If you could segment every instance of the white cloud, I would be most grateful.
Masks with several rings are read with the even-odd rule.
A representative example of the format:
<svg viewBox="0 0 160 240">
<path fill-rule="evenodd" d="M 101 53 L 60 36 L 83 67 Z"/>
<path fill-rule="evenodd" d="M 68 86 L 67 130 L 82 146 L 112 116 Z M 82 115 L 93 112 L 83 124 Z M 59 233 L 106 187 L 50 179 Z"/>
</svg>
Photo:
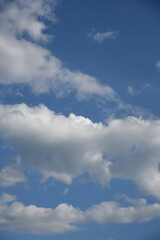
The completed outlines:
<svg viewBox="0 0 160 240">
<path fill-rule="evenodd" d="M 39 40 L 45 40 L 49 38 L 44 32 L 47 27 L 43 21 L 38 19 L 48 18 L 56 22 L 56 18 L 54 13 L 56 5 L 58 1 L 46 1 L 42 0 L 30 1 L 18 0 L 8 4 L 6 8 L 0 13 L 0 56 L 1 54 L 0 63 L 0 83 L 5 84 L 28 84 L 32 89 L 34 93 L 48 92 L 53 91 L 59 96 L 65 95 L 75 91 L 77 97 L 80 99 L 94 95 L 98 95 L 106 98 L 112 101 L 116 101 L 116 95 L 113 89 L 107 85 L 101 85 L 96 78 L 80 71 L 72 71 L 64 67 L 61 61 L 57 58 L 48 50 L 40 45 Z M 23 37 L 25 32 L 30 36 L 31 40 L 28 40 Z"/>
<path fill-rule="evenodd" d="M 43 181 L 50 177 L 53 177 L 66 183 L 71 184 L 73 178 L 88 173 L 93 181 L 98 181 L 104 186 L 109 184 L 110 178 L 120 178 L 132 180 L 146 193 L 154 196 L 160 199 L 160 174 L 159 170 L 160 156 L 160 120 L 144 120 L 140 118 L 130 117 L 123 119 L 111 119 L 107 126 L 100 123 L 94 123 L 90 120 L 81 116 L 76 116 L 72 114 L 68 117 L 61 115 L 57 115 L 52 111 L 43 105 L 32 108 L 28 107 L 24 104 L 11 106 L 7 105 L 0 105 L 0 131 L 2 139 L 11 146 L 16 149 L 20 157 L 23 168 L 32 169 L 38 169 L 44 173 Z"/>
<path fill-rule="evenodd" d="M 23 34 L 26 33 L 34 40 L 36 41 L 41 40 L 47 40 L 47 35 L 42 31 L 46 30 L 47 26 L 44 24 L 43 20 L 38 20 L 41 18 L 39 17 L 44 18 L 51 20 L 52 22 L 56 22 L 57 20 L 55 14 L 55 8 L 58 2 L 57 0 L 49 1 L 50 0 L 43 1 L 45 0 L 35 0 L 34 2 L 30 0 L 26 1 L 22 0 L 15 0 L 14 2 L 6 3 L 4 8 L 0 15 L 1 24 L 0 24 L 2 32 L 4 33 L 13 35 L 15 37 L 23 37 Z"/>
<path fill-rule="evenodd" d="M 3 201 L 0 205 L 0 229 L 8 229 L 16 231 L 31 233 L 36 234 L 41 234 L 62 233 L 68 231 L 74 231 L 79 228 L 73 224 L 83 221 L 84 219 L 83 213 L 78 209 L 77 209 L 72 206 L 65 203 L 64 204 L 60 204 L 54 209 L 48 208 L 38 207 L 34 205 L 25 206 L 20 202 L 14 202 L 10 205 L 5 204 Z"/>
<path fill-rule="evenodd" d="M 6 167 L 2 169 L 1 168 L 0 175 L 0 185 L 4 187 L 13 186 L 17 183 L 20 182 L 25 182 L 26 180 L 26 179 L 23 173 L 13 167 L 9 166 Z"/>
<path fill-rule="evenodd" d="M 0 105 L 0 115 L 2 116 L 0 120 L 0 132 L 3 139 L 15 148 L 20 156 L 24 168 L 33 169 L 38 169 L 44 172 L 44 176 L 43 180 L 52 176 L 69 184 L 71 183 L 72 178 L 85 173 L 88 172 L 93 180 L 97 180 L 101 182 L 101 184 L 106 185 L 109 181 L 108 163 L 104 161 L 100 149 L 100 141 L 97 142 L 97 137 L 99 138 L 105 129 L 102 124 L 93 124 L 90 120 L 83 117 L 72 114 L 68 117 L 61 115 L 57 115 L 42 105 L 38 107 L 32 108 L 27 107 L 25 104 L 11 106 L 7 105 L 6 106 Z"/>
<path fill-rule="evenodd" d="M 105 39 L 112 39 L 116 38 L 116 37 L 118 33 L 116 30 L 116 32 L 114 31 L 100 32 L 102 33 L 98 32 L 95 33 L 94 29 L 93 31 L 92 31 L 86 35 L 91 38 L 93 39 L 91 40 L 98 42 L 98 43 L 102 43 Z"/>
<path fill-rule="evenodd" d="M 135 207 L 131 206 L 127 207 L 124 207 L 115 202 L 102 202 L 99 204 L 91 206 L 88 210 L 84 211 L 67 204 L 68 203 L 59 204 L 55 209 L 49 208 L 39 207 L 32 205 L 26 206 L 20 202 L 15 201 L 15 198 L 16 197 L 8 194 L 3 194 L 3 195 L 0 201 L 0 229 L 8 229 L 16 231 L 31 233 L 36 234 L 42 234 L 61 233 L 69 231 L 74 231 L 80 229 L 78 224 L 85 224 L 92 221 L 100 224 L 111 223 L 125 223 L 142 222 L 149 221 L 156 217 L 160 217 L 160 204 L 157 203 L 153 204 L 146 204 L 139 206 Z M 11 201 L 14 201 L 12 204 L 7 204 Z"/>
<path fill-rule="evenodd" d="M 111 223 L 109 222 L 116 223 L 125 223 L 142 222 L 149 221 L 156 217 L 160 217 L 160 204 L 156 203 L 154 204 L 142 205 L 138 207 L 128 206 L 130 207 L 123 207 L 118 204 L 115 202 L 102 202 L 102 203 L 95 205 L 94 205 L 86 211 L 85 216 L 86 214 L 87 219 L 94 221 L 100 224 L 105 223 Z"/>
</svg>

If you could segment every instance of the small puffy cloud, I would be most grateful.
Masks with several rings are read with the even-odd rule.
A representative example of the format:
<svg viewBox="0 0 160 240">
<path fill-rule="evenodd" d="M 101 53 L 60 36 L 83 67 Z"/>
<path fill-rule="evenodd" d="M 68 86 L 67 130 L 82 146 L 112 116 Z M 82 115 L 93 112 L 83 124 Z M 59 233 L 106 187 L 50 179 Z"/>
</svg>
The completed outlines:
<svg viewBox="0 0 160 240">
<path fill-rule="evenodd" d="M 0 105 L 0 133 L 3 141 L 14 148 L 17 152 L 20 158 L 20 163 L 23 168 L 28 169 L 35 169 L 40 170 L 43 174 L 42 182 L 51 176 L 66 183 L 71 184 L 73 178 L 87 173 L 93 181 L 97 181 L 104 186 L 108 185 L 111 178 L 120 178 L 133 181 L 147 194 L 152 195 L 160 199 L 160 174 L 159 170 L 160 156 L 160 120 L 144 120 L 140 118 L 133 117 L 129 117 L 122 119 L 111 119 L 106 126 L 101 123 L 94 123 L 87 118 L 71 114 L 67 117 L 63 115 L 58 115 L 43 105 L 31 108 L 24 104 L 17 105 Z"/>
<path fill-rule="evenodd" d="M 96 32 L 96 34 L 94 30 L 87 34 L 87 37 L 92 38 L 92 40 L 98 42 L 98 43 L 102 43 L 104 40 L 109 39 L 113 39 L 117 37 L 118 32 L 116 31 L 117 32 L 113 31 L 101 32 Z"/>
<path fill-rule="evenodd" d="M 15 201 L 15 197 L 11 195 L 4 193 L 0 201 L 0 229 L 8 229 L 16 231 L 25 232 L 35 234 L 44 234 L 63 233 L 69 231 L 74 231 L 80 229 L 79 224 L 86 224 L 89 222 L 95 222 L 100 224 L 113 223 L 125 223 L 142 222 L 149 221 L 157 217 L 160 218 L 160 204 L 157 203 L 153 204 L 147 204 L 139 206 L 134 206 L 124 207 L 115 202 L 101 202 L 100 204 L 94 205 L 85 211 L 81 211 L 81 210 L 65 203 L 60 204 L 54 209 L 50 208 L 38 207 L 34 205 L 25 206 L 23 203 Z M 9 204 L 12 201 L 14 201 L 13 203 Z"/>
<path fill-rule="evenodd" d="M 26 179 L 23 173 L 13 167 L 9 166 L 6 167 L 2 169 L 1 168 L 0 175 L 0 185 L 4 187 L 13 186 L 17 183 L 21 182 L 25 182 L 26 180 Z"/>
<path fill-rule="evenodd" d="M 60 1 L 47 1 L 41 0 L 31 1 L 18 0 L 9 2 L 6 6 L 0 13 L 0 56 L 1 54 L 0 63 L 0 84 L 28 84 L 34 93 L 53 92 L 59 96 L 64 96 L 74 91 L 78 99 L 87 98 L 96 95 L 100 96 L 112 101 L 116 101 L 116 95 L 113 89 L 107 85 L 101 85 L 96 78 L 80 71 L 72 71 L 64 67 L 62 62 L 47 49 L 40 45 L 40 40 L 47 40 L 48 38 L 44 31 L 47 27 L 44 22 L 44 18 L 48 18 L 52 21 L 56 21 L 55 10 L 56 4 Z M 28 34 L 29 38 L 24 38 L 24 34 Z"/>
</svg>

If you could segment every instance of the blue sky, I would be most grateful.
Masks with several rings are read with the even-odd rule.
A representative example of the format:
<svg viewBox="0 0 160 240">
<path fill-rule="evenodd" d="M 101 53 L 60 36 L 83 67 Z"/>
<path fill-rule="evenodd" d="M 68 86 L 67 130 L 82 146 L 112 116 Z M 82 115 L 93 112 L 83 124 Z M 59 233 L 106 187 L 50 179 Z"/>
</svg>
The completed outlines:
<svg viewBox="0 0 160 240">
<path fill-rule="evenodd" d="M 134 239 L 141 240 L 159 239 L 160 207 L 160 174 L 159 170 L 160 156 L 160 115 L 159 104 L 160 52 L 159 9 L 160 5 L 158 1 L 142 0 L 101 1 L 91 0 L 80 1 L 76 0 L 26 0 L 3 0 L 0 4 L 0 134 L 0 239 L 5 240 L 49 240 L 53 239 L 116 240 Z"/>
</svg>

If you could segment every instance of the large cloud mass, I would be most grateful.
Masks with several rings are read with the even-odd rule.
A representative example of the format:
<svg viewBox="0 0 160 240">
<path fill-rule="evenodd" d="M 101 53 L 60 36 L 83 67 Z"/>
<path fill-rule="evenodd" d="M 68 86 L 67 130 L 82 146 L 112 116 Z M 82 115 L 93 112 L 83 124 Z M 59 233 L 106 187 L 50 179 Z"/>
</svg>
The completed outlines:
<svg viewBox="0 0 160 240">
<path fill-rule="evenodd" d="M 15 106 L 5 105 L 0 105 L 0 132 L 3 140 L 8 144 L 15 148 L 20 157 L 22 166 L 29 169 L 38 169 L 43 172 L 45 178 L 52 176 L 69 184 L 71 183 L 73 177 L 88 173 L 93 181 L 98 181 L 104 186 L 108 184 L 111 177 L 118 178 L 129 179 L 133 181 L 142 188 L 144 192 L 160 198 L 160 175 L 158 167 L 160 160 L 160 120 L 144 120 L 139 118 L 131 117 L 124 119 L 113 119 L 106 126 L 101 123 L 94 123 L 90 120 L 81 116 L 76 116 L 72 114 L 68 117 L 61 115 L 57 115 L 52 111 L 43 105 L 31 108 L 24 104 L 14 105 Z"/>
</svg>

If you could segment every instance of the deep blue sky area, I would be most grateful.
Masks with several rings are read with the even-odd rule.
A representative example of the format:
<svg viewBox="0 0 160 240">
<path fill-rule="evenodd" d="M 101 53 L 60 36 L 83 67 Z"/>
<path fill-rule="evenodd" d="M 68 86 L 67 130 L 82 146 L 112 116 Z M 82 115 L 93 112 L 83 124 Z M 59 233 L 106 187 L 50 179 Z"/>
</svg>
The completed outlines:
<svg viewBox="0 0 160 240">
<path fill-rule="evenodd" d="M 160 2 L 156 0 L 50 0 L 21 0 L 9 1 L 3 0 L 0 6 L 0 182 L 0 240 L 81 240 L 160 240 L 160 174 L 159 170 L 160 158 L 160 57 Z"/>
</svg>

